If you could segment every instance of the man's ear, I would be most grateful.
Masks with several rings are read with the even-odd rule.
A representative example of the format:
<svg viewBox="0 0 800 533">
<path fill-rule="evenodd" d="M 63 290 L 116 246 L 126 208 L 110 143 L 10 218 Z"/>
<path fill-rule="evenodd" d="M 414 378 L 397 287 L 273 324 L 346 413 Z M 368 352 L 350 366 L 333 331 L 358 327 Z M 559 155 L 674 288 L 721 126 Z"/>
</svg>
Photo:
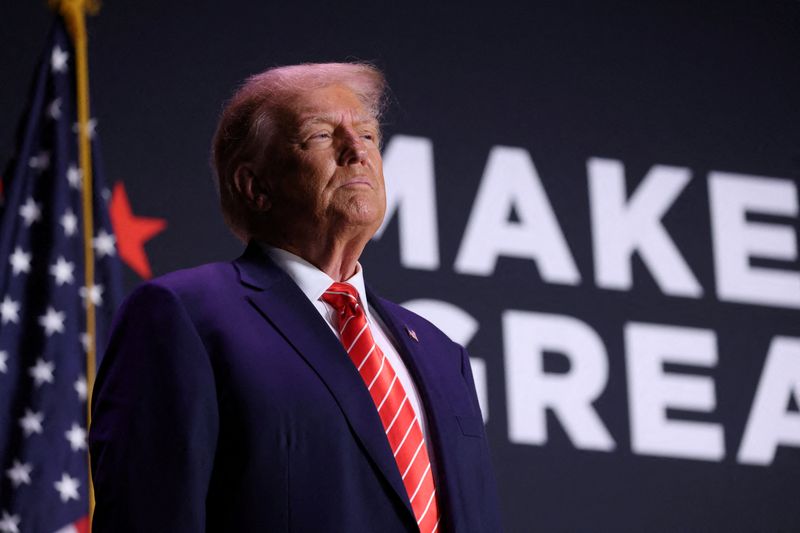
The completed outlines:
<svg viewBox="0 0 800 533">
<path fill-rule="evenodd" d="M 262 184 L 262 180 L 259 180 L 250 164 L 244 163 L 238 166 L 233 177 L 234 184 L 239 195 L 244 198 L 248 206 L 255 211 L 267 211 L 271 206 L 270 196 L 267 189 L 266 184 Z"/>
</svg>

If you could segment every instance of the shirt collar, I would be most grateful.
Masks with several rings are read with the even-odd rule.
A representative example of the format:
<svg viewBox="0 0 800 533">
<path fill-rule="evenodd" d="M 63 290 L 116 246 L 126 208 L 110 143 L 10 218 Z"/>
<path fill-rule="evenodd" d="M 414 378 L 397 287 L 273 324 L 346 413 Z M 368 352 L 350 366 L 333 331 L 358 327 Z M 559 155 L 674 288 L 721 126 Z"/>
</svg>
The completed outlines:
<svg viewBox="0 0 800 533">
<path fill-rule="evenodd" d="M 320 301 L 320 297 L 335 281 L 324 272 L 301 257 L 282 249 L 263 243 L 259 243 L 262 248 L 275 263 L 290 276 L 307 298 L 313 303 Z M 355 274 L 345 281 L 354 287 L 358 293 L 359 299 L 369 315 L 369 307 L 366 303 L 366 293 L 362 266 L 357 262 Z"/>
</svg>

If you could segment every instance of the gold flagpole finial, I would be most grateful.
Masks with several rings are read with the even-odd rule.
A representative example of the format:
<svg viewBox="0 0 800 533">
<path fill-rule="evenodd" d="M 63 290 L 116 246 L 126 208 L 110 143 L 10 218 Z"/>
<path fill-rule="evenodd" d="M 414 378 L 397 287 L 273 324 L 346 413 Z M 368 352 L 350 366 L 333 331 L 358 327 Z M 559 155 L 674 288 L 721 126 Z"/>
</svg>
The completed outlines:
<svg viewBox="0 0 800 533">
<path fill-rule="evenodd" d="M 62 12 L 75 10 L 82 13 L 90 15 L 95 15 L 99 12 L 101 5 L 101 0 L 48 0 L 48 4 L 52 9 L 56 9 Z"/>
<path fill-rule="evenodd" d="M 99 12 L 101 3 L 100 0 L 47 0 L 50 8 L 59 12 L 65 21 L 67 28 L 73 39 L 77 47 L 79 41 L 84 42 L 86 38 L 85 15 L 95 15 Z"/>
</svg>

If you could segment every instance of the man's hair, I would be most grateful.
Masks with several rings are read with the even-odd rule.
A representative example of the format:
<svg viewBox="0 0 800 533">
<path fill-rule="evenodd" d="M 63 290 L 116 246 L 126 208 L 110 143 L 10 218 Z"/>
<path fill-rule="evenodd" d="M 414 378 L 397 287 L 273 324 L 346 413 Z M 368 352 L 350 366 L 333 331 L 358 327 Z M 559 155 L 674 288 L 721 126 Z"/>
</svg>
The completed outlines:
<svg viewBox="0 0 800 533">
<path fill-rule="evenodd" d="M 212 159 L 222 212 L 226 222 L 235 235 L 245 242 L 254 234 L 255 217 L 242 193 L 238 190 L 234 178 L 237 168 L 244 163 L 249 163 L 259 173 L 269 166 L 268 154 L 277 126 L 278 114 L 286 103 L 297 94 L 334 85 L 342 85 L 352 90 L 378 122 L 385 105 L 386 81 L 382 72 L 371 64 L 360 62 L 347 63 L 313 63 L 272 68 L 248 78 L 226 104 L 221 114 L 212 144 Z"/>
</svg>

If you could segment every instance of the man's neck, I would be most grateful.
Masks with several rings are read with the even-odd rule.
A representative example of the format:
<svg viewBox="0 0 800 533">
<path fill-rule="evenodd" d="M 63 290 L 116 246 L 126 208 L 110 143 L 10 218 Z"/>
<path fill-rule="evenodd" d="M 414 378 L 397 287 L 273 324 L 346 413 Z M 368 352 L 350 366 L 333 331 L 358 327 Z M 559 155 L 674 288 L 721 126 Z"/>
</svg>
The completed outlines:
<svg viewBox="0 0 800 533">
<path fill-rule="evenodd" d="M 287 251 L 300 257 L 307 261 L 336 281 L 345 281 L 356 273 L 358 260 L 366 243 L 350 243 L 337 245 L 333 243 L 310 243 L 300 246 L 289 243 L 266 240 L 268 244 Z"/>
</svg>

